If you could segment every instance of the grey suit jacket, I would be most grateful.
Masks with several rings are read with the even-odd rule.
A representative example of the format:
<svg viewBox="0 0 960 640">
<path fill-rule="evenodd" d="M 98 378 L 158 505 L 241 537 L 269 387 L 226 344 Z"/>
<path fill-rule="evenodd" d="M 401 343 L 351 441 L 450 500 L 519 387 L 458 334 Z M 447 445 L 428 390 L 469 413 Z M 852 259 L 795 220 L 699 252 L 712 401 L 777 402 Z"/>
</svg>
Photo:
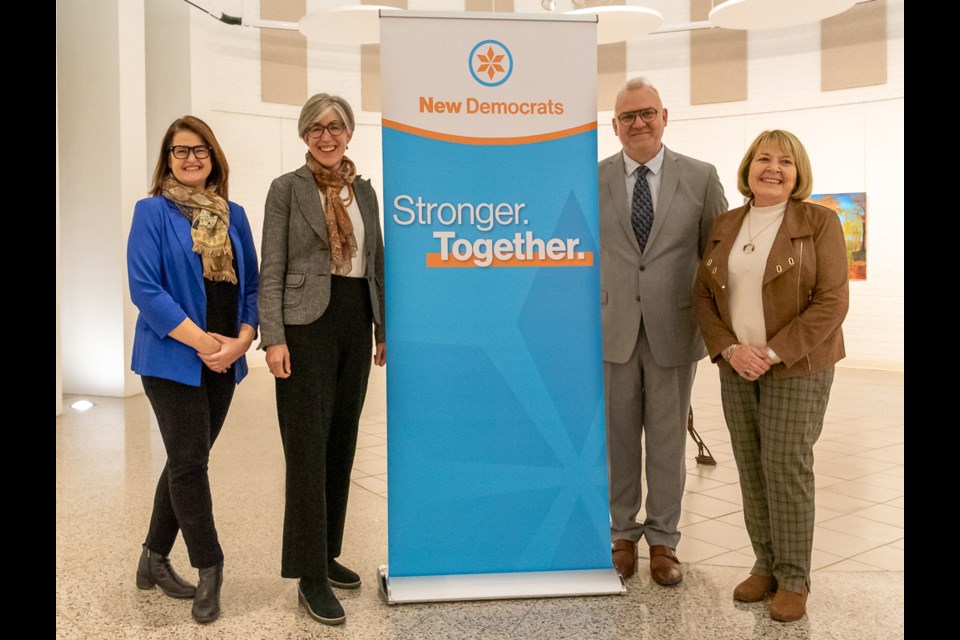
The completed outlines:
<svg viewBox="0 0 960 640">
<path fill-rule="evenodd" d="M 285 343 L 284 324 L 303 325 L 313 322 L 323 314 L 330 302 L 331 268 L 330 250 L 320 194 L 310 171 L 305 165 L 272 181 L 266 200 L 262 239 L 259 302 L 261 339 L 260 348 Z M 377 342 L 385 342 L 384 279 L 383 243 L 377 196 L 369 181 L 356 177 L 353 186 L 364 225 L 365 277 L 369 286 Z"/>
<path fill-rule="evenodd" d="M 599 162 L 599 194 L 603 360 L 618 363 L 626 363 L 635 348 L 642 319 L 656 364 L 664 368 L 696 362 L 707 354 L 692 308 L 692 291 L 700 258 L 705 248 L 714 218 L 727 210 L 727 201 L 713 165 L 665 149 L 659 195 L 652 227 L 645 250 L 642 254 L 630 223 L 630 203 L 627 198 L 623 157 L 621 151 Z"/>
</svg>

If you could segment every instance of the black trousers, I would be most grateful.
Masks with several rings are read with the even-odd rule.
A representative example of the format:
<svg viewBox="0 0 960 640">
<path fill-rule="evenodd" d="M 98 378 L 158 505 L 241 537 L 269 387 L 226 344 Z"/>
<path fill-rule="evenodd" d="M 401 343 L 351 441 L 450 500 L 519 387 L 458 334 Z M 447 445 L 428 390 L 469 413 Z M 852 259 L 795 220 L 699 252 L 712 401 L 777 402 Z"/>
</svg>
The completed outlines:
<svg viewBox="0 0 960 640">
<path fill-rule="evenodd" d="M 285 325 L 285 335 L 291 360 L 291 377 L 275 380 L 280 431 L 286 462 L 286 494 L 281 575 L 287 578 L 327 578 L 327 560 L 337 558 L 341 552 L 351 472 L 356 446 L 359 421 L 367 387 L 372 357 L 372 313 L 367 281 L 362 278 L 332 276 L 330 304 L 321 317 L 309 325 Z"/>
<path fill-rule="evenodd" d="M 209 453 L 222 427 L 236 387 L 233 366 L 224 374 L 215 373 L 204 367 L 199 388 L 162 378 L 142 376 L 142 384 L 154 410 L 167 454 L 167 460 L 157 484 L 152 515 L 145 546 L 152 551 L 167 556 L 173 547 L 178 531 L 182 531 L 191 565 L 197 568 L 212 567 L 224 559 L 214 522 L 208 468 Z"/>
</svg>

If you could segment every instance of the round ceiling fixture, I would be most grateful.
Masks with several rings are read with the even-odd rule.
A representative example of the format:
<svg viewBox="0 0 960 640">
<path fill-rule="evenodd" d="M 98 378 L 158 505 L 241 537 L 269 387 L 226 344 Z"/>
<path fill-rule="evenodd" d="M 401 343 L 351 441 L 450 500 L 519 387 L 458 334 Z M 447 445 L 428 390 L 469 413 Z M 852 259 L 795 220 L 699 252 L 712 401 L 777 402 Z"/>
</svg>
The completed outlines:
<svg viewBox="0 0 960 640">
<path fill-rule="evenodd" d="M 567 11 L 566 15 L 583 15 L 596 14 L 598 21 L 598 44 L 604 44 L 623 41 L 628 41 L 655 31 L 663 24 L 663 16 L 656 10 L 645 7 L 623 6 L 599 6 Z"/>
<path fill-rule="evenodd" d="M 709 21 L 716 27 L 745 30 L 779 28 L 820 21 L 846 11 L 856 4 L 856 0 L 726 0 L 709 11 Z"/>
<path fill-rule="evenodd" d="M 380 41 L 380 30 L 379 17 L 381 11 L 400 11 L 394 7 L 375 5 L 354 5 L 337 8 L 314 11 L 304 16 L 298 23 L 298 29 L 307 38 L 330 44 L 349 45 L 376 43 Z"/>
</svg>

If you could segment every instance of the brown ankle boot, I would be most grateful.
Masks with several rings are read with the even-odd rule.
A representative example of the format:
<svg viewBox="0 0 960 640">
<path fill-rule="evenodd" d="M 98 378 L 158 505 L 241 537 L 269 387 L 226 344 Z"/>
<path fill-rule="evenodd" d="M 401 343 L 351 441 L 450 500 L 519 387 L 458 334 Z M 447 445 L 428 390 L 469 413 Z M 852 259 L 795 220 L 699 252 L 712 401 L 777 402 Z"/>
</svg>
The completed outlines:
<svg viewBox="0 0 960 640">
<path fill-rule="evenodd" d="M 787 622 L 799 620 L 805 615 L 808 591 L 805 586 L 801 593 L 790 591 L 782 588 L 778 590 L 770 606 L 769 611 L 770 617 L 774 620 L 782 622 Z"/>
<path fill-rule="evenodd" d="M 762 601 L 769 593 L 774 593 L 777 589 L 777 584 L 776 579 L 772 576 L 760 576 L 752 574 L 735 588 L 733 595 L 734 599 L 741 602 L 749 602 L 749 603 Z"/>
</svg>

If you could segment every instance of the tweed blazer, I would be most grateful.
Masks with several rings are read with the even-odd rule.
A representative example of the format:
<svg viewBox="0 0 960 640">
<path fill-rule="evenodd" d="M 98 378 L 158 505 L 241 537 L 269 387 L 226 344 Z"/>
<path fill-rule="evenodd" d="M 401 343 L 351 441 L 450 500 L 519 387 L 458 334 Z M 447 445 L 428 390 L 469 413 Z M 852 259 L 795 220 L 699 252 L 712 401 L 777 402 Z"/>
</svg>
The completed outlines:
<svg viewBox="0 0 960 640">
<path fill-rule="evenodd" d="M 698 361 L 707 354 L 693 313 L 691 297 L 697 266 L 715 217 L 728 209 L 723 189 L 713 165 L 665 149 L 659 194 L 652 227 L 645 250 L 641 252 L 630 222 L 630 204 L 627 199 L 623 154 L 619 152 L 599 162 L 599 212 L 600 216 L 602 332 L 604 361 L 626 363 L 635 348 L 642 320 L 656 363 L 662 367 L 674 367 Z"/>
<path fill-rule="evenodd" d="M 812 203 L 790 200 L 768 257 L 762 283 L 762 299 L 767 345 L 783 360 L 769 369 L 774 377 L 792 377 L 820 371 L 834 364 L 845 356 L 841 326 L 849 307 L 848 267 L 845 242 L 839 218 L 833 210 Z M 749 207 L 744 205 L 717 218 L 707 250 L 698 270 L 695 297 L 697 318 L 712 360 L 723 366 L 730 366 L 721 356 L 722 350 L 739 341 L 733 331 L 727 289 L 729 277 L 728 258 Z"/>
<path fill-rule="evenodd" d="M 261 249 L 262 254 L 259 304 L 262 339 L 259 348 L 286 343 L 283 325 L 306 325 L 318 319 L 329 306 L 331 286 L 331 265 L 330 248 L 320 194 L 310 170 L 304 165 L 295 171 L 283 175 L 273 181 L 266 198 Z M 375 338 L 378 343 L 385 341 L 384 276 L 383 243 L 377 196 L 369 181 L 358 176 L 354 180 L 353 187 L 364 225 L 365 278 L 368 284 L 375 328 Z"/>
</svg>

